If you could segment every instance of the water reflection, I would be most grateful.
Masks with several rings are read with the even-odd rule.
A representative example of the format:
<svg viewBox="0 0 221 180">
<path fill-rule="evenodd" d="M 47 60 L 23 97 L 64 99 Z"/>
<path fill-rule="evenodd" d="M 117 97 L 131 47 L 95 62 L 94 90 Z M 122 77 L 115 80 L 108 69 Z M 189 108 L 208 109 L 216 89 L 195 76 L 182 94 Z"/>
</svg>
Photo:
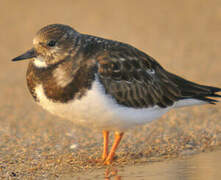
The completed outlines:
<svg viewBox="0 0 221 180">
<path fill-rule="evenodd" d="M 105 172 L 105 180 L 121 180 L 121 176 L 119 175 L 118 174 L 118 170 L 115 168 L 109 167 L 111 168 L 107 168 Z"/>
<path fill-rule="evenodd" d="M 98 170 L 79 176 L 79 179 L 84 179 L 90 177 L 90 179 L 94 179 L 99 180 L 97 179 L 108 180 L 144 180 L 148 179 L 155 180 L 216 180 L 221 179 L 221 150 L 218 151 L 205 153 L 201 153 L 197 155 L 190 156 L 180 159 L 168 160 L 161 162 L 149 163 L 144 165 L 140 165 L 125 167 L 109 167 L 105 170 Z"/>
</svg>

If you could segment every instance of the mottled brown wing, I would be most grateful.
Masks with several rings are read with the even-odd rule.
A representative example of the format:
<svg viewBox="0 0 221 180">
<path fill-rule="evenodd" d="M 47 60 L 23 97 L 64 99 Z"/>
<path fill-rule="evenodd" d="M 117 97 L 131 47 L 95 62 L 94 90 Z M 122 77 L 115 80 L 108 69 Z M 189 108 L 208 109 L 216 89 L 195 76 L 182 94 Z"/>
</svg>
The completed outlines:
<svg viewBox="0 0 221 180">
<path fill-rule="evenodd" d="M 113 48 L 110 50 L 106 51 L 106 53 L 97 57 L 98 65 L 98 74 L 100 81 L 103 85 L 107 94 L 111 95 L 119 104 L 129 107 L 139 108 L 150 107 L 157 105 L 161 107 L 166 107 L 171 105 L 181 97 L 180 91 L 176 84 L 169 79 L 165 70 L 151 57 L 133 47 L 129 46 Z"/>
</svg>

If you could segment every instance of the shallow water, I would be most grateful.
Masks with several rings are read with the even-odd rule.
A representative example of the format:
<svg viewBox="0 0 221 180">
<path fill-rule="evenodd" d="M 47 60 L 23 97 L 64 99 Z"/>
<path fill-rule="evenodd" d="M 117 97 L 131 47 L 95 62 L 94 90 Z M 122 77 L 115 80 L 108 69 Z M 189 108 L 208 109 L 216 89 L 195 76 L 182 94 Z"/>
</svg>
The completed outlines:
<svg viewBox="0 0 221 180">
<path fill-rule="evenodd" d="M 134 179 L 139 180 L 145 179 L 158 180 L 216 180 L 221 179 L 221 150 L 218 151 L 202 153 L 197 155 L 192 156 L 188 156 L 181 159 L 167 160 L 168 161 L 150 163 L 146 164 L 127 167 L 112 167 L 108 169 L 96 170 L 82 174 L 78 175 L 77 179 L 81 180 L 88 179 L 93 179 L 116 180 L 120 180 L 125 179 L 130 180 Z M 65 176 L 61 179 L 70 179 L 74 177 Z"/>
</svg>

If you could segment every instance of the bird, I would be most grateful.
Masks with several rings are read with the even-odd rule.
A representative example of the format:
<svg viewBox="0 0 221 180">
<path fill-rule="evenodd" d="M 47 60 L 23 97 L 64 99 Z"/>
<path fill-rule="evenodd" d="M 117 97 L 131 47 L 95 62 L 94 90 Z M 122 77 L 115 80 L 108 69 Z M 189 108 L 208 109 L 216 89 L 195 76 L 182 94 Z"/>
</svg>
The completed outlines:
<svg viewBox="0 0 221 180">
<path fill-rule="evenodd" d="M 52 24 L 44 27 L 39 30 L 33 40 L 33 47 L 21 55 L 12 59 L 12 61 L 29 60 L 26 76 L 27 84 L 29 91 L 36 102 L 46 110 L 55 115 L 71 121 L 79 125 L 96 130 L 103 134 L 103 150 L 102 157 L 103 163 L 107 165 L 112 163 L 119 144 L 125 132 L 129 129 L 137 126 L 146 124 L 161 117 L 165 113 L 174 108 L 204 104 L 216 104 L 217 100 L 221 95 L 217 94 L 221 89 L 217 87 L 202 85 L 196 83 L 185 79 L 168 71 L 159 64 L 153 57 L 129 44 L 81 33 L 77 31 L 69 25 L 57 24 Z M 109 152 L 109 133 L 114 131 L 114 141 Z"/>
</svg>

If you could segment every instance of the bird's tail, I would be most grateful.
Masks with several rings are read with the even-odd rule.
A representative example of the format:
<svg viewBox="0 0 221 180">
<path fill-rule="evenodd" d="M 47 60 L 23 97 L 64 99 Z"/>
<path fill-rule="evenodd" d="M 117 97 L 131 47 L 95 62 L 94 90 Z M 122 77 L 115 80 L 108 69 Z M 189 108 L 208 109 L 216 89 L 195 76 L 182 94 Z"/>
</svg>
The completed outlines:
<svg viewBox="0 0 221 180">
<path fill-rule="evenodd" d="M 200 85 L 184 79 L 178 76 L 168 72 L 168 75 L 179 88 L 181 91 L 181 95 L 183 96 L 179 99 L 181 100 L 180 103 L 183 99 L 183 102 L 189 102 L 189 105 L 200 104 L 208 103 L 211 104 L 217 104 L 215 103 L 219 101 L 213 98 L 220 98 L 221 96 L 221 95 L 220 95 L 216 93 L 221 91 L 221 88 L 215 87 L 210 86 Z M 179 104 L 178 107 L 185 106 L 187 105 L 188 107 L 188 103 L 183 103 L 186 105 L 182 105 L 182 102 L 180 106 Z M 203 103 L 200 103 L 201 102 Z"/>
</svg>

